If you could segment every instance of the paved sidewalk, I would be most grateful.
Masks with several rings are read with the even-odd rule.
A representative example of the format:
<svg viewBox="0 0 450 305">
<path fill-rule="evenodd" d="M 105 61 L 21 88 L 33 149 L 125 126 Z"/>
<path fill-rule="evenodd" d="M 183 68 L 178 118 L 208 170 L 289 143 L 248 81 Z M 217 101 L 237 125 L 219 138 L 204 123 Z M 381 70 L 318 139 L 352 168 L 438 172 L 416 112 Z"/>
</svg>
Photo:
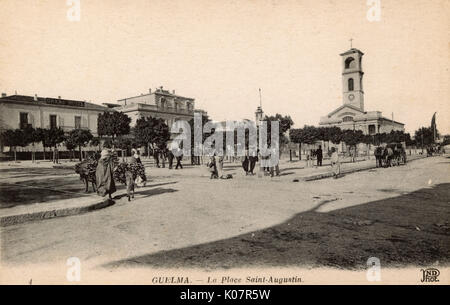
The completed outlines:
<svg viewBox="0 0 450 305">
<path fill-rule="evenodd" d="M 27 205 L 17 206 L 6 209 L 0 209 L 0 226 L 4 227 L 5 226 L 31 221 L 59 217 L 75 215 L 103 208 L 114 204 L 114 200 L 105 199 L 98 196 L 87 196 L 83 198 L 76 198 L 64 200 L 41 203 L 37 203 L 32 205 Z"/>
</svg>

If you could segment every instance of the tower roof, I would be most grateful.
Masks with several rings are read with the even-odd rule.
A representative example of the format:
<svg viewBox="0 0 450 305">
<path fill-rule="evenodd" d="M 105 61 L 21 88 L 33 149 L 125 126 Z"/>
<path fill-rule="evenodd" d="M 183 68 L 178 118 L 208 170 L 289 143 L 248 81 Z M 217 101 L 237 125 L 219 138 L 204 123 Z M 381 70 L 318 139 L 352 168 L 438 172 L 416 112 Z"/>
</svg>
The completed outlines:
<svg viewBox="0 0 450 305">
<path fill-rule="evenodd" d="M 362 55 L 364 55 L 364 53 L 358 49 L 354 48 L 353 48 L 349 49 L 349 50 L 345 52 L 340 54 L 340 56 L 349 55 L 349 54 L 358 53 Z"/>
</svg>

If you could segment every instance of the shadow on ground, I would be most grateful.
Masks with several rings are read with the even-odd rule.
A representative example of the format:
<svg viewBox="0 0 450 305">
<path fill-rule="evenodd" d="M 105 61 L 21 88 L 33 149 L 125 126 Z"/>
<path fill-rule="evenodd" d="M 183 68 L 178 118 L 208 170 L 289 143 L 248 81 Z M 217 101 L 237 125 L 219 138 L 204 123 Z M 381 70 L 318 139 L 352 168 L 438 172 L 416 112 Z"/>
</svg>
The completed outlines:
<svg viewBox="0 0 450 305">
<path fill-rule="evenodd" d="M 4 173 L 5 174 L 13 175 L 17 174 L 34 175 L 61 175 L 74 174 L 74 169 L 70 169 L 50 168 L 36 168 L 24 167 L 22 168 L 6 168 L 0 169 L 0 174 Z"/>
<path fill-rule="evenodd" d="M 323 201 L 313 210 L 298 214 L 284 223 L 265 229 L 227 239 L 180 249 L 159 252 L 109 263 L 103 267 L 121 267 L 186 268 L 224 269 L 242 267 L 298 266 L 329 267 L 348 269 L 367 269 L 366 260 L 371 257 L 379 257 L 382 265 L 391 267 L 418 266 L 428 266 L 437 262 L 441 265 L 448 265 L 450 256 L 450 212 L 449 208 L 450 184 L 441 184 L 431 188 L 427 188 L 392 198 L 371 202 L 361 205 L 323 213 L 316 211 L 329 202 Z"/>
<path fill-rule="evenodd" d="M 57 200 L 61 200 L 80 197 L 84 197 L 89 194 L 84 193 L 84 185 L 79 178 L 71 177 L 66 177 L 68 178 L 30 180 L 16 183 L 6 183 L 0 182 L 0 208 L 7 208 L 19 205 L 25 205 L 52 201 Z"/>
<path fill-rule="evenodd" d="M 91 184 L 89 184 L 89 192 L 85 194 L 85 188 L 84 184 L 77 175 L 72 177 L 43 179 L 34 180 L 30 180 L 14 183 L 4 183 L 0 182 L 0 209 L 14 207 L 14 206 L 48 202 L 58 200 L 62 200 L 74 198 L 81 198 L 94 195 Z M 137 187 L 135 194 L 139 194 L 151 196 L 154 189 L 142 191 Z M 175 182 L 166 182 L 168 183 L 148 184 L 147 187 L 155 187 L 177 183 Z M 116 183 L 116 188 L 121 191 L 127 187 L 117 182 Z M 123 196 L 119 196 L 120 200 Z"/>
<path fill-rule="evenodd" d="M 139 191 L 135 191 L 135 199 L 140 199 L 156 195 L 167 193 L 172 193 L 177 191 L 177 190 L 169 188 L 157 188 L 153 189 Z M 127 194 L 123 194 L 112 197 L 115 200 L 119 200 L 123 198 L 127 197 Z"/>
</svg>

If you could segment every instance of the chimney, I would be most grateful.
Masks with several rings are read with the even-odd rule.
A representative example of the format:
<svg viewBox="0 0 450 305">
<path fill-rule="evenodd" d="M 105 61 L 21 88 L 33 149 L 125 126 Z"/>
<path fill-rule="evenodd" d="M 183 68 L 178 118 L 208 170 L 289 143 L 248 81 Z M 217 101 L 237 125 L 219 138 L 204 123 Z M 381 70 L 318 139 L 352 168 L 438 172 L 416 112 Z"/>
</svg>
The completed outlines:
<svg viewBox="0 0 450 305">
<path fill-rule="evenodd" d="M 2 98 L 7 96 L 7 94 L 6 93 L 2 93 L 1 96 Z"/>
<path fill-rule="evenodd" d="M 61 99 L 61 96 L 58 96 L 58 99 Z"/>
<path fill-rule="evenodd" d="M 34 101 L 38 101 L 38 97 L 36 93 L 34 96 Z"/>
<path fill-rule="evenodd" d="M 149 94 L 153 93 L 152 92 L 152 89 L 150 87 L 149 89 Z"/>
<path fill-rule="evenodd" d="M 172 94 L 175 95 L 175 90 L 172 90 Z"/>
</svg>

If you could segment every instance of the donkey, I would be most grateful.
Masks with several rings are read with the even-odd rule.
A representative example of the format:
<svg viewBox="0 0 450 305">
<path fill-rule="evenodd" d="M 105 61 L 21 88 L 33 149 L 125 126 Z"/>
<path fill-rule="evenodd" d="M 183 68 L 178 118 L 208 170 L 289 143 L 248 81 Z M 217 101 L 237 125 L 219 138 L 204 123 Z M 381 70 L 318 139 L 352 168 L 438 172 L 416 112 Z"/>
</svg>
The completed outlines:
<svg viewBox="0 0 450 305">
<path fill-rule="evenodd" d="M 85 193 L 89 192 L 89 182 L 91 182 L 92 186 L 94 192 L 96 192 L 97 187 L 96 184 L 96 173 L 97 161 L 94 159 L 87 159 L 75 165 L 75 172 L 80 175 L 80 180 L 84 181 L 85 187 Z"/>
</svg>

